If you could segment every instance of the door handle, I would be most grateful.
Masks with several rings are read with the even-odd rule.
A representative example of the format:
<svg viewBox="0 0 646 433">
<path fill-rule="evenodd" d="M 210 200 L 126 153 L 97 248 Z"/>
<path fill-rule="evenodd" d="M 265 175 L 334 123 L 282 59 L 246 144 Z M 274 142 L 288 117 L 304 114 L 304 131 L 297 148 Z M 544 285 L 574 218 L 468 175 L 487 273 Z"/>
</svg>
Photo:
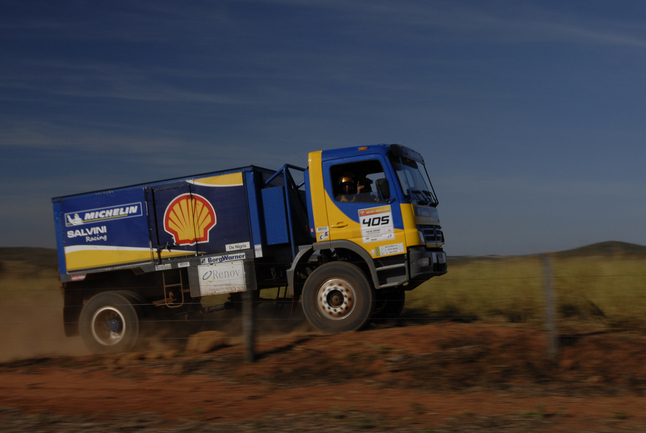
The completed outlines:
<svg viewBox="0 0 646 433">
<path fill-rule="evenodd" d="M 348 225 L 348 223 L 341 221 L 343 222 L 339 222 L 335 225 L 330 226 L 333 228 L 340 228 L 347 227 Z"/>
</svg>

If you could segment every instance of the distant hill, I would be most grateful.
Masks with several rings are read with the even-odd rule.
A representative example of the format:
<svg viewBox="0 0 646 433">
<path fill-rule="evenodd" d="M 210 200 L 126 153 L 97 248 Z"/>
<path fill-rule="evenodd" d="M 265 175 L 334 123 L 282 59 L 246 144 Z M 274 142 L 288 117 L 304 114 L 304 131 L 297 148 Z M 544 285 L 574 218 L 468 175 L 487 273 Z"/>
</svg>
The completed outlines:
<svg viewBox="0 0 646 433">
<path fill-rule="evenodd" d="M 593 256 L 614 256 L 618 255 L 633 256 L 646 256 L 646 246 L 623 242 L 613 241 L 607 241 L 593 244 L 569 250 L 553 253 L 557 257 L 570 257 Z"/>
<path fill-rule="evenodd" d="M 549 255 L 559 258 L 597 256 L 605 257 L 618 256 L 631 256 L 646 257 L 646 246 L 618 241 L 606 241 L 585 246 L 569 250 L 551 253 Z M 504 259 L 509 256 L 448 256 L 449 263 L 455 263 L 453 264 L 466 263 L 471 261 L 494 260 L 499 260 Z M 525 257 L 537 256 L 530 254 Z"/>
<path fill-rule="evenodd" d="M 552 253 L 551 255 L 564 258 L 571 257 L 598 256 L 615 256 L 619 255 L 630 256 L 642 256 L 646 257 L 646 246 L 616 241 L 607 241 L 593 244 L 574 249 Z M 0 247 L 0 262 L 8 262 L 13 261 L 24 262 L 36 266 L 44 268 L 56 269 L 58 265 L 57 253 L 55 249 L 24 247 Z M 480 257 L 470 256 L 452 256 L 448 258 L 450 262 L 456 263 L 474 260 L 503 259 L 505 256 L 484 256 Z"/>
</svg>

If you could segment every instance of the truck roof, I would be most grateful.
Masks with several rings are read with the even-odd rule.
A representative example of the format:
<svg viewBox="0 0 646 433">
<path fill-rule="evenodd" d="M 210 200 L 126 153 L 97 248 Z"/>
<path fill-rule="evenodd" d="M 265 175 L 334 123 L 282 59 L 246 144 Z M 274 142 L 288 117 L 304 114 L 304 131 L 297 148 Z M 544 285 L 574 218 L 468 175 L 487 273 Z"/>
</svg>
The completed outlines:
<svg viewBox="0 0 646 433">
<path fill-rule="evenodd" d="M 360 146 L 356 146 L 337 149 L 323 150 L 321 156 L 323 160 L 342 158 L 361 155 L 365 153 L 372 154 L 378 154 L 386 156 L 388 153 L 392 153 L 396 155 L 413 159 L 419 162 L 424 163 L 423 157 L 417 152 L 405 146 L 398 144 L 375 144 L 377 145 Z"/>
<path fill-rule="evenodd" d="M 233 173 L 253 171 L 264 171 L 273 174 L 277 170 L 273 170 L 251 165 L 251 166 L 242 167 L 231 169 L 204 173 L 160 180 L 110 188 L 79 193 L 57 196 L 52 198 L 52 202 L 56 202 L 68 197 L 77 197 L 85 195 L 93 195 L 112 192 L 116 190 L 124 190 L 163 185 L 169 183 L 174 183 L 218 175 Z"/>
</svg>

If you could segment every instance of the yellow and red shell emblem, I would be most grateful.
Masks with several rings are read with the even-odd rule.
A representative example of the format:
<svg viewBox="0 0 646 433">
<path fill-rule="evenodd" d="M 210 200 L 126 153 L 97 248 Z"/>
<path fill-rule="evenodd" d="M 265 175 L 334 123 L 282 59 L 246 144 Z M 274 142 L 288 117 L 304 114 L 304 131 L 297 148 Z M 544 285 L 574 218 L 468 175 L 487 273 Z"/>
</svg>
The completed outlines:
<svg viewBox="0 0 646 433">
<path fill-rule="evenodd" d="M 173 236 L 176 245 L 192 245 L 209 241 L 209 231 L 217 224 L 216 215 L 213 207 L 210 202 L 203 197 L 197 194 L 186 193 L 175 198 L 167 207 L 164 216 L 164 230 Z"/>
</svg>

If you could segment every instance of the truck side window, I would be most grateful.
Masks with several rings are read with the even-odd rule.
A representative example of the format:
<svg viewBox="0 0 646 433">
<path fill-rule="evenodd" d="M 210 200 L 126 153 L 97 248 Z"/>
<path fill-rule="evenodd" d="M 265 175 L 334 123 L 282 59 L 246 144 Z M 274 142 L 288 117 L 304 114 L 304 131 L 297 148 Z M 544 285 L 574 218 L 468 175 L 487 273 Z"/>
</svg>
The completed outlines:
<svg viewBox="0 0 646 433">
<path fill-rule="evenodd" d="M 376 190 L 376 181 L 385 178 L 385 174 L 381 163 L 377 160 L 362 161 L 335 165 L 330 168 L 330 174 L 333 185 L 334 200 L 341 202 L 370 203 L 375 203 L 381 201 Z"/>
</svg>

